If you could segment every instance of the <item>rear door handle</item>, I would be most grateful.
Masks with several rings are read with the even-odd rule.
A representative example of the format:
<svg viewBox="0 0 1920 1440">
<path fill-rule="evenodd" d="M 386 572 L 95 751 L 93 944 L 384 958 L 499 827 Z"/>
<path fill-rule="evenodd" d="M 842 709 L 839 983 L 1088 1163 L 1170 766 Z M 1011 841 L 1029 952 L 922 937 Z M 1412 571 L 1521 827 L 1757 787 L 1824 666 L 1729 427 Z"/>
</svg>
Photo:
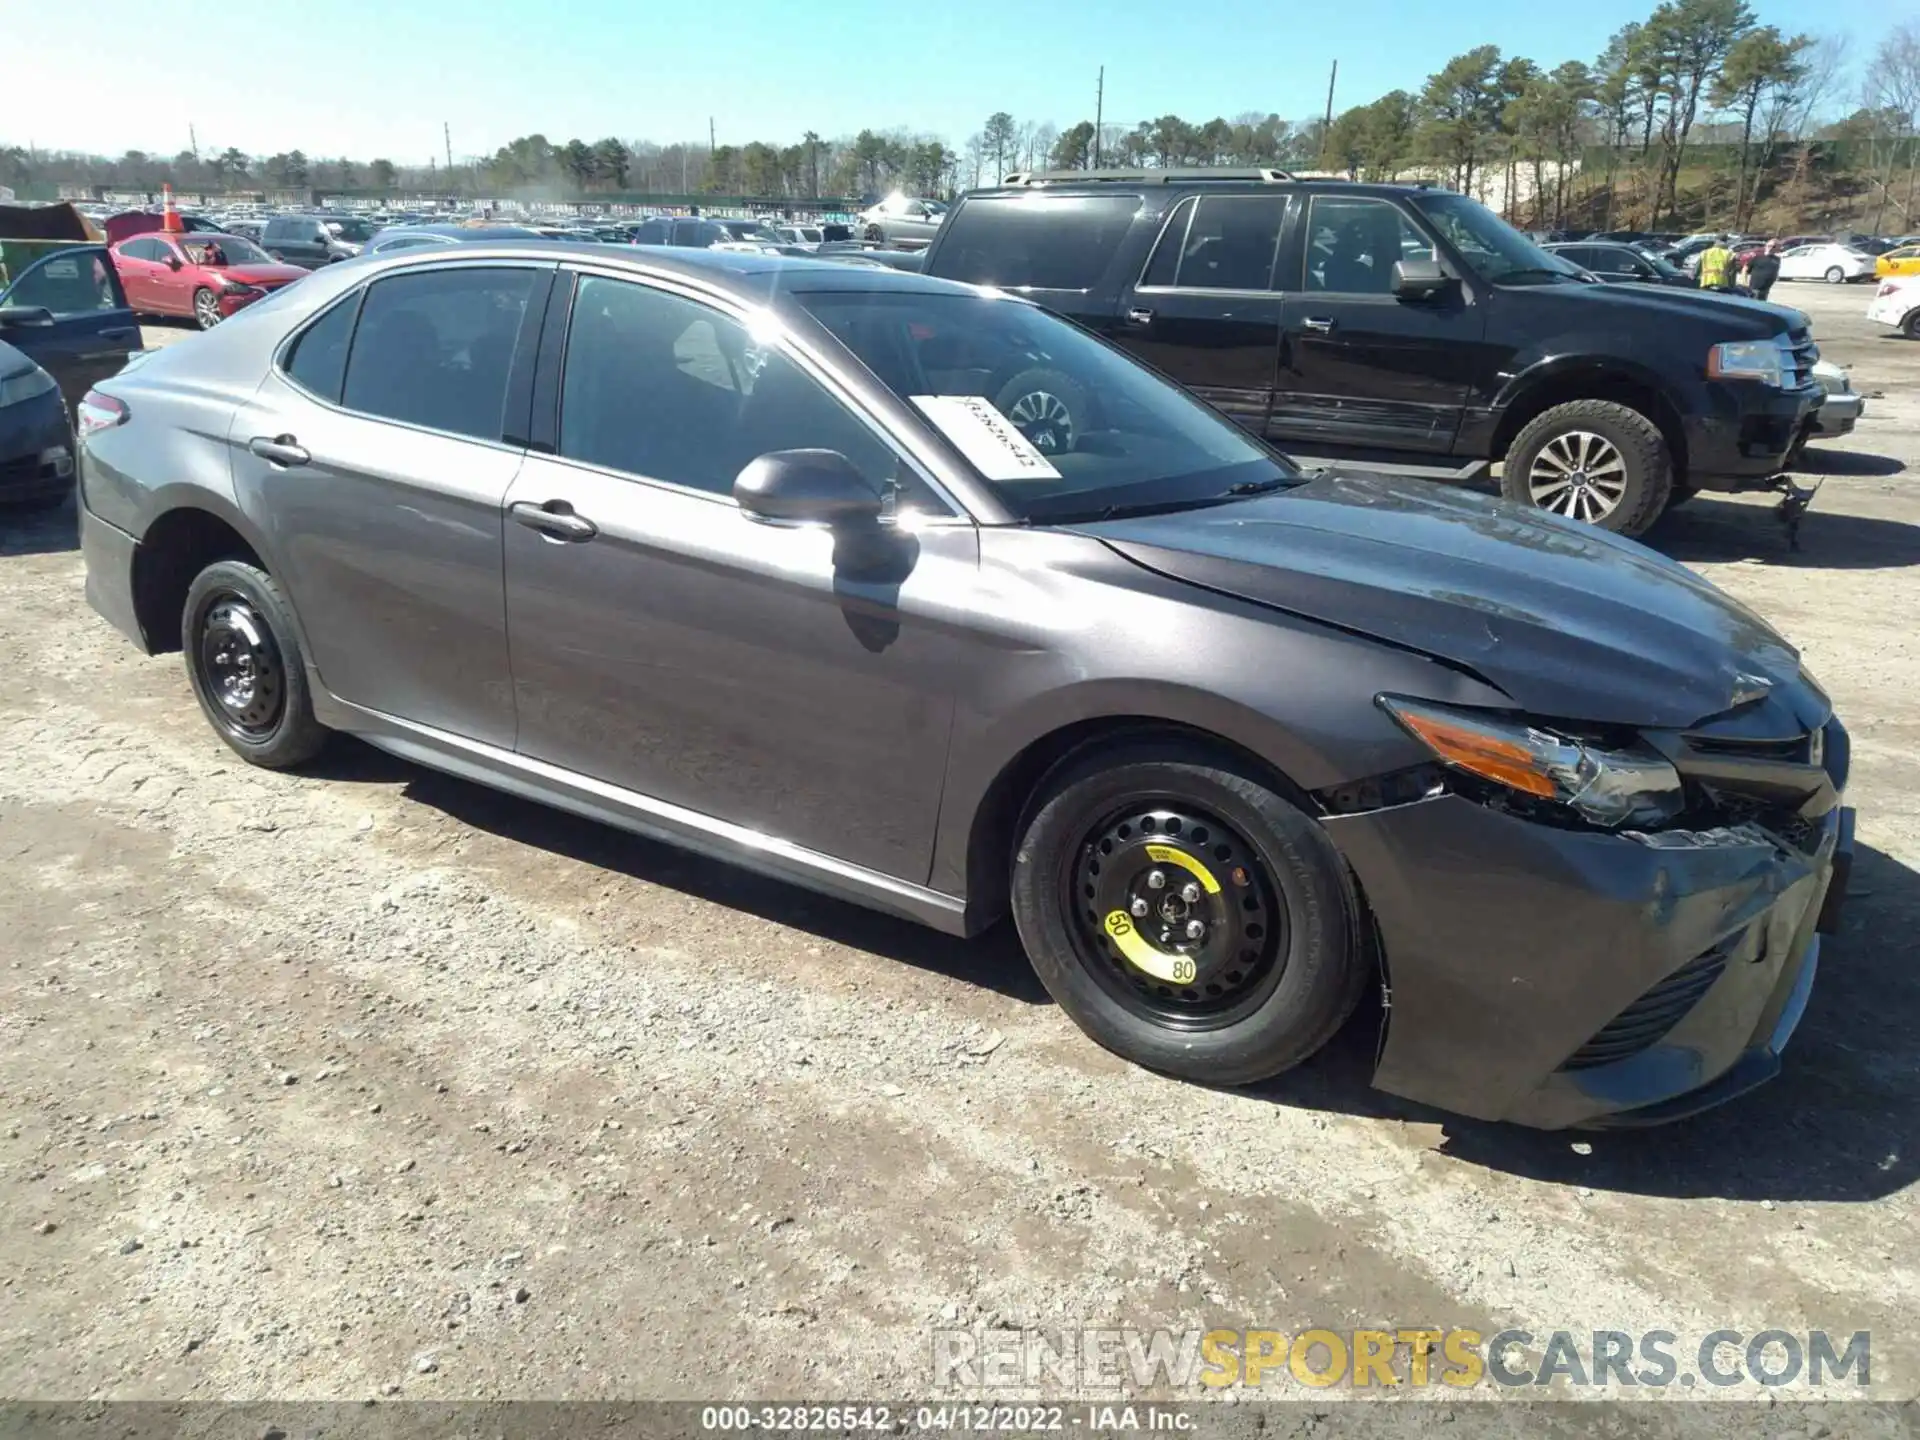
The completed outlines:
<svg viewBox="0 0 1920 1440">
<path fill-rule="evenodd" d="M 274 465 L 285 467 L 306 465 L 311 459 L 309 452 L 298 444 L 293 435 L 282 435 L 274 438 L 257 436 L 250 439 L 248 447 L 253 455 L 267 460 Z"/>
<path fill-rule="evenodd" d="M 1302 329 L 1317 334 L 1330 334 L 1335 327 L 1335 319 L 1328 317 L 1307 317 L 1302 320 Z"/>
<path fill-rule="evenodd" d="M 554 540 L 577 543 L 592 539 L 598 532 L 597 526 L 590 520 L 573 512 L 569 503 L 563 500 L 551 500 L 540 506 L 528 501 L 514 502 L 508 509 L 515 521 Z"/>
<path fill-rule="evenodd" d="M 1154 313 L 1151 309 L 1143 308 L 1130 308 L 1125 314 L 1129 322 L 1140 325 L 1147 325 L 1151 323 L 1154 317 Z"/>
</svg>

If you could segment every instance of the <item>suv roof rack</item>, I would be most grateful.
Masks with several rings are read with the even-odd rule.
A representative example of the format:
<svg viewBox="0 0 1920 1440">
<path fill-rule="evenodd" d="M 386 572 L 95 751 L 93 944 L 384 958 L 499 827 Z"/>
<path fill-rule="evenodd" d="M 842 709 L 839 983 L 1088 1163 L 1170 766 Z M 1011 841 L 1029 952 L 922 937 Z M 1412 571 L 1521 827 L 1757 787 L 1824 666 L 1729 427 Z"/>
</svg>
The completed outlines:
<svg viewBox="0 0 1920 1440">
<path fill-rule="evenodd" d="M 1040 171 L 1009 173 L 1001 183 L 1010 187 L 1043 185 L 1057 183 L 1112 182 L 1151 184 L 1233 182 L 1286 183 L 1300 178 L 1286 170 L 1269 167 L 1192 167 Z"/>
</svg>

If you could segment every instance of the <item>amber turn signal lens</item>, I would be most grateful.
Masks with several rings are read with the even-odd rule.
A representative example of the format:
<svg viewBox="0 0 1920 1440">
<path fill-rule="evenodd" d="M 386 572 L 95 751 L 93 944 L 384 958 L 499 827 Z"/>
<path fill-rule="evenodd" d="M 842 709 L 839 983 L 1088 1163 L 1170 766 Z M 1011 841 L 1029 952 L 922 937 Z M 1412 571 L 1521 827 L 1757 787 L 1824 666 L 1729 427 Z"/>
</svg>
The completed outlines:
<svg viewBox="0 0 1920 1440">
<path fill-rule="evenodd" d="M 1527 794 L 1553 799 L 1559 794 L 1552 778 L 1546 773 L 1539 758 L 1526 747 L 1499 734 L 1458 719 L 1406 708 L 1396 708 L 1395 716 L 1445 762 Z"/>
</svg>

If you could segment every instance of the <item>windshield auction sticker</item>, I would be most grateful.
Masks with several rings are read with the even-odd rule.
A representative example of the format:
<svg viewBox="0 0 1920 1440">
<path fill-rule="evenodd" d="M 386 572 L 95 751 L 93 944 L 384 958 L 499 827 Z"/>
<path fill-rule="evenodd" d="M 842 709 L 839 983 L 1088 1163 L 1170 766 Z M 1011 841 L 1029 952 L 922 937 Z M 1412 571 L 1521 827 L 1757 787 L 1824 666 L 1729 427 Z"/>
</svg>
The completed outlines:
<svg viewBox="0 0 1920 1440">
<path fill-rule="evenodd" d="M 1062 478 L 1059 472 L 1004 415 L 982 396 L 912 396 L 913 402 L 989 481 Z"/>
</svg>

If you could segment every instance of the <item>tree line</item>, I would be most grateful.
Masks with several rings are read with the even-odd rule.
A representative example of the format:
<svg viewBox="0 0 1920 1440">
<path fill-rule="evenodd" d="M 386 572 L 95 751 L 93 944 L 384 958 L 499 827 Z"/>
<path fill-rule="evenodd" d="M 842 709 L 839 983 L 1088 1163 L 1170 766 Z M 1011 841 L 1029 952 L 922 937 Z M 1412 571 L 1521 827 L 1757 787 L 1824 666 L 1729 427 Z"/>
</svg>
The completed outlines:
<svg viewBox="0 0 1920 1440">
<path fill-rule="evenodd" d="M 309 156 L 298 150 L 257 158 L 232 147 L 217 154 L 34 155 L 0 145 L 0 185 L 43 180 L 153 190 L 166 181 L 185 191 L 262 189 L 407 191 L 574 198 L 600 193 L 748 195 L 767 198 L 868 197 L 896 189 L 941 196 L 1024 169 L 1242 165 L 1324 170 L 1373 181 L 1425 175 L 1470 195 L 1497 192 L 1511 217 L 1541 226 L 1566 224 L 1576 208 L 1603 228 L 1630 221 L 1654 230 L 1678 221 L 1688 207 L 1681 176 L 1702 143 L 1738 147 L 1737 173 L 1715 198 L 1719 221 L 1744 229 L 1787 152 L 1820 135 L 1865 142 L 1880 203 L 1915 229 L 1915 162 L 1920 150 L 1920 21 L 1895 26 L 1856 68 L 1843 42 L 1759 24 L 1747 0 L 1662 0 L 1646 19 L 1623 26 L 1598 56 L 1546 65 L 1481 44 L 1449 60 L 1415 89 L 1400 89 L 1332 116 L 1291 121 L 1272 111 L 1193 121 L 1171 114 L 1123 125 L 1081 120 L 1065 128 L 996 111 L 956 148 L 937 135 L 867 128 L 852 136 L 702 145 L 616 138 L 552 140 L 535 132 L 451 168 Z M 1904 139 L 1905 175 L 1895 175 Z"/>
</svg>

